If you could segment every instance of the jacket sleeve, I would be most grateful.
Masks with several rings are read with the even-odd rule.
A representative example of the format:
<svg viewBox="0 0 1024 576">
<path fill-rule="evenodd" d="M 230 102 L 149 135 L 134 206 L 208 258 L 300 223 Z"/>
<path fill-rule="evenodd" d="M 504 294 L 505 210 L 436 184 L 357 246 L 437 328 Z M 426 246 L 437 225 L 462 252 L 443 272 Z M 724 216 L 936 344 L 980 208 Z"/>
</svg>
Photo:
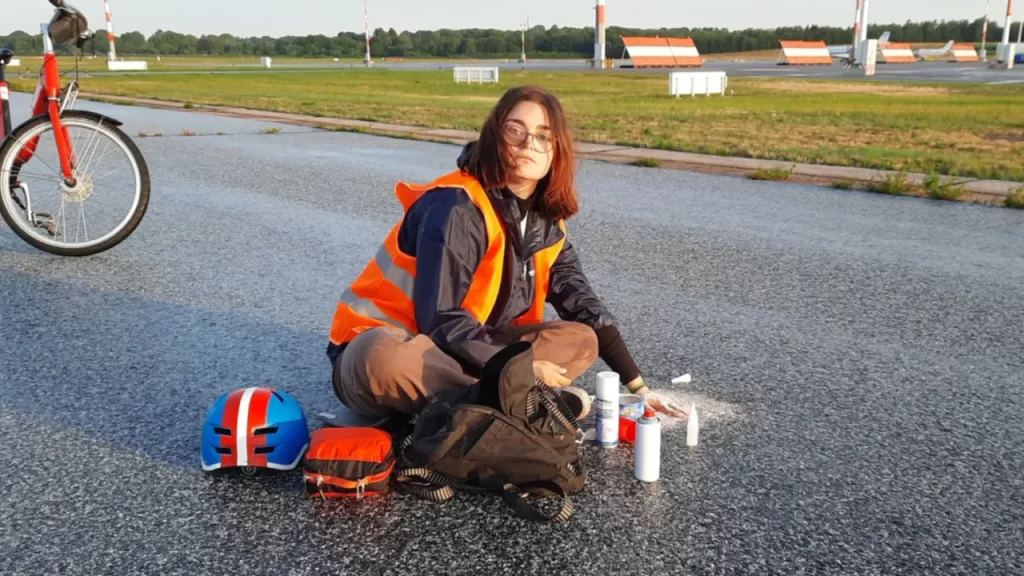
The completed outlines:
<svg viewBox="0 0 1024 576">
<path fill-rule="evenodd" d="M 431 202 L 422 209 L 415 224 L 416 276 L 414 295 L 416 323 L 420 332 L 430 337 L 439 348 L 457 360 L 470 374 L 478 374 L 488 360 L 503 348 L 492 340 L 482 324 L 461 306 L 486 249 L 486 233 L 483 215 L 462 189 L 444 189 L 431 192 Z"/>
<path fill-rule="evenodd" d="M 548 301 L 552 304 L 561 319 L 585 324 L 596 330 L 602 326 L 618 324 L 617 320 L 610 312 L 596 294 L 585 275 L 576 250 L 567 239 L 551 270 L 549 285 Z"/>
</svg>

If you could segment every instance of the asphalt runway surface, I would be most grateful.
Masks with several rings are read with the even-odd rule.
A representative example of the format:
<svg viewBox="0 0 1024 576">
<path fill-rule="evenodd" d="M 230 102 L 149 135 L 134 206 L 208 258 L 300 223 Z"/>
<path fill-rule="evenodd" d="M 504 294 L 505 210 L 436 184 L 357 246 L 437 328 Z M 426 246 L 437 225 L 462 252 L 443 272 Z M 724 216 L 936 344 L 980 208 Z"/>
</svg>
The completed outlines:
<svg viewBox="0 0 1024 576">
<path fill-rule="evenodd" d="M 496 497 L 462 494 L 443 506 L 399 494 L 357 502 L 313 502 L 302 494 L 300 471 L 253 477 L 207 477 L 199 467 L 199 432 L 208 407 L 225 391 L 255 385 L 279 387 L 295 396 L 310 416 L 325 409 L 345 415 L 331 391 L 325 345 L 335 300 L 372 255 L 401 211 L 391 191 L 399 179 L 425 182 L 453 168 L 457 146 L 286 127 L 280 134 L 259 133 L 270 123 L 80 102 L 124 121 L 129 134 L 163 131 L 167 137 L 137 139 L 153 173 L 151 208 L 137 233 L 109 253 L 85 259 L 66 259 L 38 252 L 0 225 L 0 557 L 6 574 L 1020 574 L 1024 569 L 1024 413 L 1021 290 L 1024 280 L 1024 211 L 592 162 L 581 166 L 582 212 L 568 224 L 592 283 L 621 321 L 622 332 L 650 382 L 677 401 L 697 404 L 703 426 L 698 447 L 685 446 L 685 424 L 665 423 L 661 481 L 647 486 L 633 480 L 630 449 L 586 447 L 588 487 L 574 499 L 577 515 L 565 525 L 540 525 L 515 518 Z M 578 382 L 592 392 L 599 363 Z M 16 119 L 22 119 L 28 96 L 15 94 Z M 694 375 L 691 385 L 668 384 L 684 371 Z M 184 129 L 224 136 L 174 136 Z"/>
<path fill-rule="evenodd" d="M 848 69 L 838 63 L 827 66 L 781 66 L 772 61 L 707 61 L 702 68 L 669 69 L 663 68 L 612 68 L 601 70 L 591 68 L 589 62 L 580 60 L 562 61 L 535 60 L 527 63 L 487 61 L 475 62 L 376 62 L 373 67 L 382 69 L 427 71 L 434 70 L 450 71 L 457 66 L 499 67 L 499 71 L 515 72 L 525 70 L 562 71 L 583 71 L 595 73 L 615 73 L 667 75 L 671 72 L 708 71 L 725 71 L 729 77 L 787 77 L 813 79 L 889 81 L 898 82 L 929 82 L 999 84 L 1024 84 L 1024 65 L 1011 70 L 992 69 L 985 63 L 954 63 L 938 61 L 920 62 L 912 64 L 878 64 L 875 76 L 865 76 L 863 70 L 854 68 Z M 339 71 L 364 69 L 362 64 L 342 63 L 332 64 L 319 62 L 314 64 L 274 64 L 269 71 L 284 72 Z M 164 70 L 145 72 L 92 72 L 93 75 L 149 74 L 223 74 L 268 72 L 254 64 L 244 64 L 230 70 L 197 70 L 187 71 Z"/>
</svg>

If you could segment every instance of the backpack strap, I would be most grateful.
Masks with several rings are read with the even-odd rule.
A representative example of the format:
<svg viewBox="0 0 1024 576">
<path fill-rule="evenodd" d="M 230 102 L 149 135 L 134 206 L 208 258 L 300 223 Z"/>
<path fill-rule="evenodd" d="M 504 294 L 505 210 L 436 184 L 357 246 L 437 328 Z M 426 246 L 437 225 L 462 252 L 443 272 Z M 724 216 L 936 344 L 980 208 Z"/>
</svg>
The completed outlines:
<svg viewBox="0 0 1024 576">
<path fill-rule="evenodd" d="M 426 468 L 410 468 L 395 471 L 395 480 L 404 491 L 428 500 L 438 503 L 443 503 L 449 501 L 455 496 L 455 492 L 451 484 L 455 482 Z"/>
<path fill-rule="evenodd" d="M 571 501 L 565 493 L 561 486 L 552 481 L 543 480 L 527 483 L 521 485 L 505 484 L 502 493 L 502 498 L 519 516 L 531 520 L 545 522 L 563 522 L 570 519 L 574 511 Z M 541 490 L 547 490 L 556 493 L 562 500 L 562 505 L 556 513 L 549 515 L 543 513 L 527 503 L 526 498 L 529 494 Z"/>
<path fill-rule="evenodd" d="M 573 514 L 572 502 L 561 486 L 554 482 L 545 480 L 526 483 L 519 485 L 505 483 L 501 490 L 502 499 L 514 512 L 525 519 L 544 522 L 566 522 Z M 495 490 L 466 484 L 424 467 L 396 469 L 394 478 L 400 489 L 416 496 L 438 503 L 444 503 L 455 497 L 455 488 L 475 492 L 487 492 Z M 552 492 L 562 498 L 562 504 L 558 512 L 548 516 L 525 502 L 526 496 L 544 490 Z M 405 450 L 413 442 L 410 434 L 400 444 L 399 457 L 404 464 L 410 462 Z"/>
</svg>

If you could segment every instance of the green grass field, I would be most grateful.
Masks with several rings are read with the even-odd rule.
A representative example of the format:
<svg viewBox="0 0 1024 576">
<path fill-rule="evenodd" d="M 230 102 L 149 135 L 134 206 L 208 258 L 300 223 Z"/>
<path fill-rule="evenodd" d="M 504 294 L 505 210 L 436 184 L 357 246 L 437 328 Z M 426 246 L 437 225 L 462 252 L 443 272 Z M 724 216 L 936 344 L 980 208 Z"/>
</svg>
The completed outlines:
<svg viewBox="0 0 1024 576">
<path fill-rule="evenodd" d="M 162 74 L 93 77 L 80 79 L 85 92 L 231 106 L 436 127 L 476 130 L 504 89 L 531 82 L 550 88 L 561 98 L 580 140 L 705 153 L 1024 181 L 1024 91 L 1018 86 L 988 86 L 953 84 L 907 84 L 751 78 L 729 79 L 733 95 L 676 99 L 667 95 L 666 75 L 534 71 L 520 72 L 503 71 L 500 85 L 455 85 L 450 71 L 356 70 L 349 71 L 276 73 L 272 71 L 233 75 Z M 15 80 L 16 89 L 32 90 L 33 80 Z"/>
</svg>

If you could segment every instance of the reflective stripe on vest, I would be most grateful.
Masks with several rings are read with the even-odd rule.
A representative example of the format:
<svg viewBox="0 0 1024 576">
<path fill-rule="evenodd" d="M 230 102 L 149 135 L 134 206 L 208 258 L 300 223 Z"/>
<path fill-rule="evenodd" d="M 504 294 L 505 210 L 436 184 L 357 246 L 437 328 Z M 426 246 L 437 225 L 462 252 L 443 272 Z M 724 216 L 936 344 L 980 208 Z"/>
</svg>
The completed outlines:
<svg viewBox="0 0 1024 576">
<path fill-rule="evenodd" d="M 335 345 L 350 341 L 365 330 L 380 326 L 393 326 L 417 335 L 414 299 L 416 260 L 399 249 L 398 236 L 401 225 L 401 220 L 393 228 L 376 254 L 340 299 L 336 307 L 330 338 Z M 504 266 L 505 230 L 486 193 L 474 177 L 455 171 L 425 185 L 397 184 L 395 192 L 405 212 L 424 194 L 436 188 L 462 188 L 484 216 L 487 239 L 487 247 L 461 306 L 482 324 L 487 321 L 497 300 Z M 564 243 L 564 237 L 560 242 L 534 255 L 535 283 L 534 300 L 529 310 L 516 320 L 515 325 L 542 321 L 551 268 Z M 564 224 L 560 222 L 561 230 L 565 232 Z"/>
</svg>

